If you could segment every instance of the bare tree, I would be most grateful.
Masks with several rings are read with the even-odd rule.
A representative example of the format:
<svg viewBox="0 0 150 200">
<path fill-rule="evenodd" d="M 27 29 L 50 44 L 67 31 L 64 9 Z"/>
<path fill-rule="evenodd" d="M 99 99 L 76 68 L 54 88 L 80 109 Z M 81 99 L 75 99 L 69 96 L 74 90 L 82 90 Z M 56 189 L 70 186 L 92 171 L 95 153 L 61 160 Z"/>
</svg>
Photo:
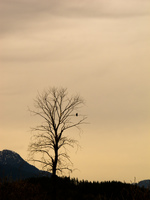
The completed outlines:
<svg viewBox="0 0 150 200">
<path fill-rule="evenodd" d="M 69 165 L 70 161 L 70 156 L 68 155 L 67 146 L 74 147 L 79 142 L 68 135 L 72 135 L 67 130 L 74 128 L 74 127 L 79 129 L 81 124 L 85 123 L 86 116 L 79 114 L 79 110 L 84 104 L 84 100 L 78 95 L 68 97 L 67 89 L 61 88 L 62 89 L 55 88 L 51 88 L 41 94 L 38 94 L 37 98 L 34 100 L 34 104 L 35 110 L 30 110 L 31 113 L 40 117 L 43 121 L 42 123 L 34 128 L 32 128 L 33 134 L 31 142 L 29 146 L 29 154 L 32 155 L 32 160 L 42 163 L 44 168 L 51 172 L 55 176 L 59 172 L 61 172 L 66 169 L 72 171 Z M 41 152 L 41 158 L 39 159 L 35 158 L 34 155 Z"/>
</svg>

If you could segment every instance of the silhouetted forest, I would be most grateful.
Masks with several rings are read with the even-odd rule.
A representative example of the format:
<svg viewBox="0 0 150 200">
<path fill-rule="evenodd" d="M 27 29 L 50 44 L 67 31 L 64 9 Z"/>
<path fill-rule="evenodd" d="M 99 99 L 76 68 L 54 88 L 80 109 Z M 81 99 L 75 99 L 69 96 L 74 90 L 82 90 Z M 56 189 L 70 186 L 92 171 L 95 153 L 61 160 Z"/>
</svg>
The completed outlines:
<svg viewBox="0 0 150 200">
<path fill-rule="evenodd" d="M 84 180 L 80 181 L 77 179 L 71 179 L 67 177 L 61 178 L 57 177 L 55 181 L 56 185 L 56 200 L 150 200 L 150 190 L 138 187 L 137 185 L 123 183 L 114 181 L 110 182 L 89 182 Z M 13 181 L 3 180 L 0 181 L 0 200 L 53 200 L 52 195 L 54 188 L 53 178 L 43 177 L 40 178 L 32 178 L 24 180 Z"/>
</svg>

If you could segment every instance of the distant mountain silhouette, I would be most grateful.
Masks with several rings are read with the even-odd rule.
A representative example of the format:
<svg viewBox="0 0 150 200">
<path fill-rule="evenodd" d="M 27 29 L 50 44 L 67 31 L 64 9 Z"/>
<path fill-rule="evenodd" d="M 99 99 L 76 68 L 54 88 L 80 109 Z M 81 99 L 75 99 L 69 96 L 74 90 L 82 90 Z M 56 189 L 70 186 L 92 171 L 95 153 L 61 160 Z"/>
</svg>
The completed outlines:
<svg viewBox="0 0 150 200">
<path fill-rule="evenodd" d="M 22 159 L 20 155 L 13 151 L 7 150 L 2 150 L 4 151 L 0 151 L 0 178 L 4 178 L 6 177 L 9 179 L 15 180 L 18 179 L 23 179 L 32 177 L 47 176 L 51 176 L 51 173 L 43 171 L 42 171 L 38 169 L 34 166 L 29 164 L 29 163 Z"/>
<path fill-rule="evenodd" d="M 143 180 L 139 182 L 138 185 L 140 187 L 142 187 L 150 189 L 150 180 Z"/>
</svg>

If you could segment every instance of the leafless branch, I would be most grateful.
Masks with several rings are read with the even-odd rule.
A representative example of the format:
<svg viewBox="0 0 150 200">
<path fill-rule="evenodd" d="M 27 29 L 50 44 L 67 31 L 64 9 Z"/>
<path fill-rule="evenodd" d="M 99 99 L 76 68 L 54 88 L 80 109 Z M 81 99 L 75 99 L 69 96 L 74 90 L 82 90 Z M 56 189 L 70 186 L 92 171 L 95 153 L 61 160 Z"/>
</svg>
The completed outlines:
<svg viewBox="0 0 150 200">
<path fill-rule="evenodd" d="M 61 172 L 65 169 L 71 171 L 68 162 L 72 164 L 66 148 L 68 146 L 73 147 L 78 144 L 78 141 L 74 139 L 69 137 L 65 134 L 67 129 L 71 129 L 74 127 L 80 129 L 80 125 L 85 124 L 87 117 L 84 115 L 76 115 L 79 111 L 84 103 L 83 99 L 78 95 L 73 96 L 69 98 L 68 97 L 67 89 L 61 88 L 62 89 L 55 88 L 51 88 L 42 94 L 38 94 L 37 98 L 34 101 L 35 110 L 29 110 L 32 114 L 39 117 L 44 120 L 43 124 L 37 126 L 31 129 L 33 134 L 32 140 L 33 140 L 29 146 L 29 153 L 33 156 L 38 153 L 42 154 L 41 160 L 32 157 L 32 160 L 42 163 L 43 167 L 47 167 L 51 170 L 54 175 L 59 171 Z"/>
</svg>

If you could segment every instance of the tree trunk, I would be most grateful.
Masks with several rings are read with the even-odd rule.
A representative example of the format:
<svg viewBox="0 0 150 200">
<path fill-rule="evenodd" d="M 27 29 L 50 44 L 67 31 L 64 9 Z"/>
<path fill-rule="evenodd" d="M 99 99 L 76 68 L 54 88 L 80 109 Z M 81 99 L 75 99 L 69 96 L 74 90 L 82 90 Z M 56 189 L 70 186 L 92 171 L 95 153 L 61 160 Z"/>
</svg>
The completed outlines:
<svg viewBox="0 0 150 200">
<path fill-rule="evenodd" d="M 58 159 L 58 141 L 56 141 L 55 150 L 55 156 L 53 164 L 53 173 L 52 171 L 54 177 L 55 176 L 56 176 L 57 165 Z"/>
<path fill-rule="evenodd" d="M 56 200 L 56 172 L 57 168 L 58 156 L 58 141 L 56 141 L 55 150 L 55 158 L 53 164 L 53 170 L 52 175 L 53 187 L 52 196 L 52 200 Z"/>
</svg>

